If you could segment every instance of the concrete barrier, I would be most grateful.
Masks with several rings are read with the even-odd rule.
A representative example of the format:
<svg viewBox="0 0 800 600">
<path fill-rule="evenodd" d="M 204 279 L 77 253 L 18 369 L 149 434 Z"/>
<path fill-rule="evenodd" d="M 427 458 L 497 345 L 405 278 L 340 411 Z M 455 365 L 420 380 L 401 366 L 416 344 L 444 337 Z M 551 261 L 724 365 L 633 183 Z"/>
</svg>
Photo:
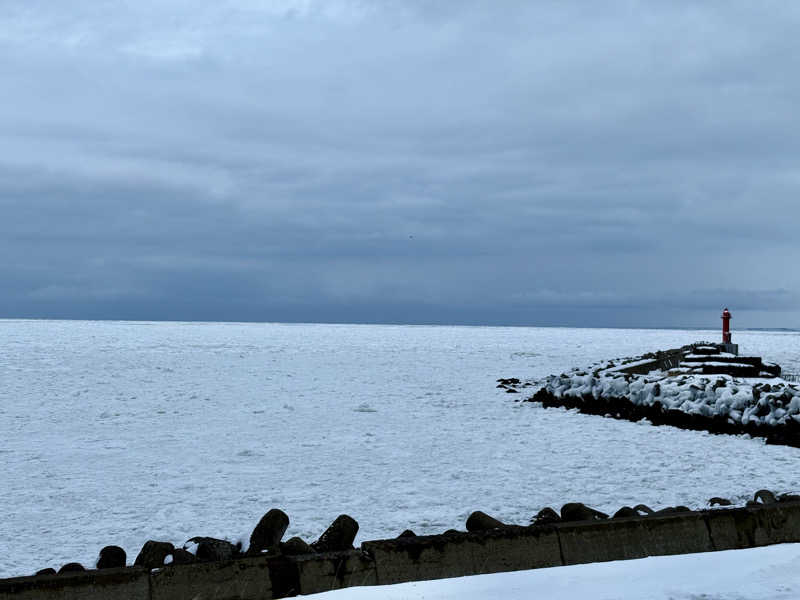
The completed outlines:
<svg viewBox="0 0 800 600">
<path fill-rule="evenodd" d="M 558 536 L 553 527 L 527 527 L 509 526 L 502 528 L 470 533 L 459 532 L 434 536 L 422 536 L 367 542 L 362 545 L 363 550 L 375 559 L 377 581 L 380 585 L 420 580 L 426 580 L 529 569 L 562 565 Z"/>
<path fill-rule="evenodd" d="M 579 523 L 567 523 L 556 525 L 565 565 L 632 559 L 656 556 L 713 551 L 710 534 L 703 514 L 691 512 L 671 515 L 621 518 L 605 521 L 591 521 Z"/>
<path fill-rule="evenodd" d="M 704 513 L 714 545 L 715 550 L 737 549 L 800 541 L 800 502 L 783 502 L 761 506 L 708 511 Z"/>
<path fill-rule="evenodd" d="M 569 565 L 596 562 L 641 558 L 649 555 L 645 545 L 646 537 L 642 516 L 604 521 L 588 521 L 555 525 L 560 543 L 564 564 Z"/>
<path fill-rule="evenodd" d="M 59 575 L 43 575 L 0 580 L 0 600 L 106 600 L 110 598 L 121 600 L 149 600 L 150 594 L 148 570 L 141 568 L 132 568 L 109 569 L 67 573 Z"/>
<path fill-rule="evenodd" d="M 244 600 L 267 600 L 361 585 L 376 585 L 375 564 L 359 550 L 291 557 L 285 556 L 270 557 L 260 556 L 227 561 L 168 566 L 153 571 L 151 575 L 151 600 Z"/>
<path fill-rule="evenodd" d="M 269 559 L 264 556 L 244 559 L 218 562 L 195 563 L 186 565 L 166 566 L 151 572 L 151 600 L 194 600 L 209 599 L 266 600 L 274 598 Z"/>
<path fill-rule="evenodd" d="M 662 515 L 525 527 L 511 526 L 469 533 L 463 532 L 363 542 L 361 550 L 292 556 L 258 556 L 228 561 L 166 566 L 149 572 L 142 568 L 113 569 L 0 580 L 0 600 L 97 600 L 109 598 L 128 600 L 266 600 L 362 585 L 379 585 L 576 564 L 710 551 L 746 548 L 800 541 L 800 502 L 781 502 L 767 505 Z"/>
<path fill-rule="evenodd" d="M 357 586 L 369 586 L 378 585 L 376 566 L 375 561 L 361 550 L 334 552 L 318 555 L 309 555 L 293 557 L 289 559 L 294 565 L 298 573 L 299 585 L 299 592 L 303 594 L 310 594 Z"/>
</svg>

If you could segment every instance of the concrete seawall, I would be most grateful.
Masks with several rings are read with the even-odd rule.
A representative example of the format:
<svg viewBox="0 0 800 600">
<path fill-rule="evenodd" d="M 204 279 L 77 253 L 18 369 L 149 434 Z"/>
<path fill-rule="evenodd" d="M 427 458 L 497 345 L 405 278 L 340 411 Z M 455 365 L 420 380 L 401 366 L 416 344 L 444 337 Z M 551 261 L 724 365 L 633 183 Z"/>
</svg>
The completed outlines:
<svg viewBox="0 0 800 600">
<path fill-rule="evenodd" d="M 789 542 L 800 542 L 800 502 L 783 502 L 749 507 L 525 527 L 510 526 L 478 532 L 461 532 L 364 542 L 359 550 L 300 556 L 263 556 L 227 561 L 168 566 L 151 571 L 135 567 L 0 580 L 0 599 L 49 600 L 96 600 L 112 598 L 126 600 L 266 600 L 356 586 L 377 585 L 654 556 L 749 548 Z"/>
</svg>

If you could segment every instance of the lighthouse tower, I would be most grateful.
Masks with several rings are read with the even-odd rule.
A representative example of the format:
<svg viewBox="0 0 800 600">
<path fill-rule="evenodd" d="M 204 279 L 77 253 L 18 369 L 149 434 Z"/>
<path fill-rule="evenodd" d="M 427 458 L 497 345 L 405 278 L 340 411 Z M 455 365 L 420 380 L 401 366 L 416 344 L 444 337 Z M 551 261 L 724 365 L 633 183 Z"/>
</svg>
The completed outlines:
<svg viewBox="0 0 800 600">
<path fill-rule="evenodd" d="M 722 321 L 722 344 L 724 347 L 724 351 L 733 354 L 738 355 L 738 345 L 732 343 L 732 334 L 730 330 L 730 321 L 732 316 L 727 307 L 724 309 L 721 317 Z"/>
</svg>

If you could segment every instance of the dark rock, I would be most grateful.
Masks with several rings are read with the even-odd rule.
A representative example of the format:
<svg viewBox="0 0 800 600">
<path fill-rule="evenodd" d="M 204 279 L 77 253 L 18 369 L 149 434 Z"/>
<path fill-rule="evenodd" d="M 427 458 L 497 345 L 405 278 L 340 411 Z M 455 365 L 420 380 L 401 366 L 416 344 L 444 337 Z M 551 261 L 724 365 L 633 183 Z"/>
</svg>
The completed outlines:
<svg viewBox="0 0 800 600">
<path fill-rule="evenodd" d="M 311 545 L 316 552 L 324 552 L 348 550 L 353 548 L 353 542 L 359 528 L 358 523 L 350 516 L 344 514 L 337 517 L 328 529 L 322 534 L 318 540 Z"/>
<path fill-rule="evenodd" d="M 608 515 L 586 506 L 582 503 L 566 503 L 561 509 L 561 519 L 564 521 L 574 521 L 597 520 L 608 519 Z"/>
<path fill-rule="evenodd" d="M 510 388 L 506 390 L 506 393 L 519 393 L 516 389 Z"/>
<path fill-rule="evenodd" d="M 670 507 L 666 507 L 655 512 L 654 514 L 659 515 L 677 514 L 680 513 L 691 512 L 691 509 L 685 506 L 680 505 L 678 506 Z"/>
<path fill-rule="evenodd" d="M 148 540 L 144 545 L 134 562 L 134 566 L 141 566 L 150 569 L 159 568 L 163 566 L 165 557 L 173 552 L 174 548 L 173 544 L 167 542 L 163 542 Z"/>
<path fill-rule="evenodd" d="M 175 548 L 171 554 L 172 558 L 171 564 L 175 565 L 179 565 L 190 564 L 197 562 L 197 559 L 195 555 L 183 548 Z"/>
<path fill-rule="evenodd" d="M 448 529 L 442 534 L 445 535 L 449 535 L 462 533 L 455 529 Z"/>
<path fill-rule="evenodd" d="M 760 502 L 764 504 L 772 504 L 777 502 L 777 498 L 775 497 L 774 493 L 769 490 L 764 489 L 757 491 L 754 495 L 754 502 Z"/>
<path fill-rule="evenodd" d="M 709 501 L 709 505 L 713 507 L 714 506 L 731 506 L 732 502 L 728 499 L 720 497 L 712 497 Z"/>
<path fill-rule="evenodd" d="M 53 575 L 57 574 L 56 570 L 53 568 L 47 568 L 39 570 L 35 574 L 35 576 L 46 575 Z"/>
<path fill-rule="evenodd" d="M 73 572 L 82 572 L 86 570 L 80 563 L 75 562 L 71 562 L 64 565 L 58 570 L 58 574 Z"/>
<path fill-rule="evenodd" d="M 270 509 L 261 519 L 251 534 L 250 538 L 248 554 L 259 554 L 262 550 L 266 550 L 277 547 L 289 525 L 290 519 L 282 510 L 276 509 Z"/>
<path fill-rule="evenodd" d="M 198 561 L 203 562 L 211 562 L 231 560 L 239 555 L 240 546 L 237 546 L 228 541 L 209 537 L 197 536 L 188 540 L 187 543 L 194 543 L 198 545 L 195 554 Z"/>
<path fill-rule="evenodd" d="M 466 522 L 466 528 L 468 532 L 480 531 L 504 527 L 504 523 L 480 511 L 474 511 L 468 518 Z"/>
<path fill-rule="evenodd" d="M 417 535 L 411 530 L 406 529 L 408 530 L 403 531 L 398 537 L 398 538 L 417 537 Z"/>
<path fill-rule="evenodd" d="M 561 522 L 561 518 L 555 510 L 550 507 L 545 507 L 538 512 L 531 520 L 531 525 L 543 525 Z"/>
<path fill-rule="evenodd" d="M 615 513 L 612 518 L 617 519 L 615 518 L 636 517 L 640 516 L 638 512 L 634 509 L 627 506 L 623 506 Z"/>
<path fill-rule="evenodd" d="M 101 549 L 96 565 L 96 569 L 118 568 L 125 567 L 127 558 L 125 550 L 118 546 L 110 545 Z"/>
<path fill-rule="evenodd" d="M 779 496 L 778 499 L 779 502 L 795 502 L 800 501 L 800 495 L 788 493 L 784 493 Z"/>
<path fill-rule="evenodd" d="M 312 547 L 299 537 L 292 537 L 286 542 L 280 544 L 280 549 L 283 554 L 288 556 L 312 554 L 315 552 Z"/>
<path fill-rule="evenodd" d="M 646 505 L 642 504 L 639 504 L 632 508 L 640 515 L 649 515 L 654 514 L 654 512 L 651 508 Z"/>
</svg>

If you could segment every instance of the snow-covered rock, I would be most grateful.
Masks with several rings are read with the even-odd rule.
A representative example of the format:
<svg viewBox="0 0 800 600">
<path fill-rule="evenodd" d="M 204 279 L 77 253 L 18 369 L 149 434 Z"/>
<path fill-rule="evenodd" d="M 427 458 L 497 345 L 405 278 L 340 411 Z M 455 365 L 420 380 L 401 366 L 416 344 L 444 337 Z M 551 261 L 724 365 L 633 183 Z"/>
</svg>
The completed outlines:
<svg viewBox="0 0 800 600">
<path fill-rule="evenodd" d="M 676 411 L 708 418 L 723 417 L 731 424 L 766 426 L 776 427 L 800 422 L 800 385 L 773 375 L 775 365 L 764 363 L 754 357 L 737 358 L 732 355 L 718 354 L 713 357 L 694 353 L 700 346 L 691 346 L 684 349 L 684 359 L 677 368 L 666 370 L 658 369 L 642 374 L 630 372 L 649 364 L 655 365 L 656 355 L 652 354 L 597 363 L 583 369 L 577 368 L 568 373 L 550 376 L 543 381 L 540 392 L 534 398 L 548 395 L 554 399 L 613 400 L 626 399 L 637 407 L 659 407 L 663 412 Z M 768 365 L 772 372 L 758 371 L 763 377 L 738 377 L 724 372 L 729 371 L 759 369 L 762 364 Z"/>
</svg>

